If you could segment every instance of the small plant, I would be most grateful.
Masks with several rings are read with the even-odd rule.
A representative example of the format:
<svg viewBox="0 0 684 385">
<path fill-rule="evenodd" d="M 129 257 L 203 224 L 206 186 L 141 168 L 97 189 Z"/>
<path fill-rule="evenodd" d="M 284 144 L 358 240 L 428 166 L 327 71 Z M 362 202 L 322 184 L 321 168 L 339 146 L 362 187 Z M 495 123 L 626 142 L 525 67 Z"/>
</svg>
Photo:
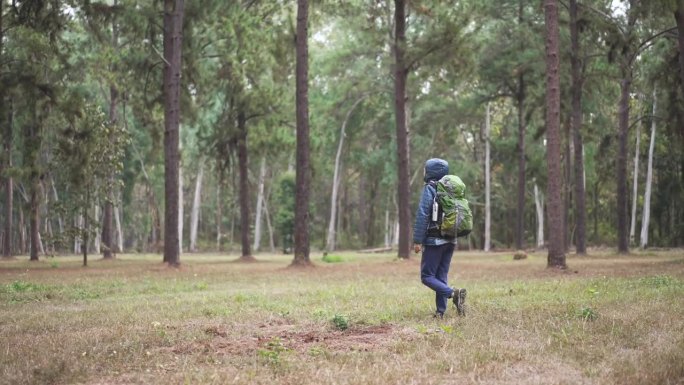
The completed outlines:
<svg viewBox="0 0 684 385">
<path fill-rule="evenodd" d="M 15 281 L 8 285 L 9 292 L 13 292 L 18 293 L 18 292 L 37 291 L 40 289 L 40 286 L 29 282 L 19 281 Z"/>
<path fill-rule="evenodd" d="M 590 307 L 582 307 L 579 314 L 582 319 L 586 321 L 593 321 L 598 318 L 598 315 L 595 310 Z"/>
<path fill-rule="evenodd" d="M 348 320 L 345 316 L 341 315 L 335 315 L 332 320 L 333 323 L 335 327 L 339 330 L 345 330 L 349 328 L 349 324 Z"/>
<path fill-rule="evenodd" d="M 266 362 L 272 365 L 276 365 L 280 364 L 280 359 L 281 353 L 287 352 L 289 349 L 284 345 L 279 337 L 274 337 L 266 344 L 264 349 L 260 349 L 256 352 L 261 358 L 266 360 Z"/>
<path fill-rule="evenodd" d="M 59 266 L 58 262 L 56 261 L 51 261 L 50 263 L 50 267 L 53 268 L 58 268 Z"/>
<path fill-rule="evenodd" d="M 326 254 L 323 255 L 322 260 L 323 262 L 330 263 L 339 263 L 344 262 L 344 260 L 342 256 L 338 255 L 330 255 L 326 253 Z"/>
<path fill-rule="evenodd" d="M 667 275 L 656 275 L 658 276 L 645 277 L 640 279 L 640 283 L 644 285 L 656 288 L 671 286 L 675 280 L 671 276 Z"/>
</svg>

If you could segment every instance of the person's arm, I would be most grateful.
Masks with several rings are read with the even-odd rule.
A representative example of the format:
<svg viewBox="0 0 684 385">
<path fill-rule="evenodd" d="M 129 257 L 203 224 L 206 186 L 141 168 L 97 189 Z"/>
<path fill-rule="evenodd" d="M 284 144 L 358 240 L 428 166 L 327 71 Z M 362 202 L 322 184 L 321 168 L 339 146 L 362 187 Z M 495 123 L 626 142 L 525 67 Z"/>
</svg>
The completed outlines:
<svg viewBox="0 0 684 385">
<path fill-rule="evenodd" d="M 429 185 L 425 185 L 421 197 L 418 207 L 416 211 L 415 220 L 413 230 L 413 236 L 414 250 L 417 254 L 421 250 L 420 245 L 422 245 L 425 239 L 428 226 L 431 214 L 434 195 L 433 188 Z"/>
</svg>

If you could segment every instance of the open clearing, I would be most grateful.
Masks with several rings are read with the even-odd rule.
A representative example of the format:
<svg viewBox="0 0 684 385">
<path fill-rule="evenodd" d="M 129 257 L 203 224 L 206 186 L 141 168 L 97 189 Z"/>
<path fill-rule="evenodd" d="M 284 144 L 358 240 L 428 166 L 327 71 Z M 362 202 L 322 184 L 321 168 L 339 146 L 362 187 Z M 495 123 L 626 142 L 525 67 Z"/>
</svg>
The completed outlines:
<svg viewBox="0 0 684 385">
<path fill-rule="evenodd" d="M 588 257 L 568 256 L 568 272 L 548 271 L 544 253 L 533 253 L 527 260 L 513 261 L 511 253 L 455 253 L 449 283 L 468 288 L 468 316 L 460 319 L 451 308 L 443 321 L 432 319 L 434 295 L 419 282 L 419 257 L 397 262 L 393 254 L 338 253 L 343 262 L 328 264 L 311 255 L 316 267 L 308 269 L 287 269 L 292 256 L 259 254 L 257 263 L 234 263 L 235 255 L 183 255 L 181 269 L 166 268 L 158 255 L 121 255 L 114 262 L 92 259 L 84 269 L 78 257 L 57 257 L 31 263 L 24 259 L 0 262 L 0 384 L 8 384 L 446 384 L 684 384 L 684 254 L 683 250 L 637 252 L 628 256 L 620 256 L 594 249 Z"/>
</svg>

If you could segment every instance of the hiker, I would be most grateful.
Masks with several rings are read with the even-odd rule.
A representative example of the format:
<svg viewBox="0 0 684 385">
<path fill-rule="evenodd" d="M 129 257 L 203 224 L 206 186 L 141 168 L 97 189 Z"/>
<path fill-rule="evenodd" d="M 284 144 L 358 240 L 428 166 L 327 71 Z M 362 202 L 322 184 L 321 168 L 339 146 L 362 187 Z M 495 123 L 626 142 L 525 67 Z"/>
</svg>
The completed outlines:
<svg viewBox="0 0 684 385">
<path fill-rule="evenodd" d="M 447 307 L 448 298 L 451 298 L 460 316 L 465 315 L 464 303 L 466 296 L 466 289 L 448 287 L 448 273 L 452 256 L 458 239 L 454 236 L 446 238 L 441 235 L 439 219 L 439 209 L 436 201 L 437 193 L 436 186 L 438 181 L 450 172 L 447 161 L 437 158 L 433 158 L 426 161 L 424 171 L 424 186 L 417 211 L 413 231 L 414 253 L 422 252 L 421 263 L 421 282 L 436 292 L 436 311 L 433 317 L 442 318 Z"/>
</svg>

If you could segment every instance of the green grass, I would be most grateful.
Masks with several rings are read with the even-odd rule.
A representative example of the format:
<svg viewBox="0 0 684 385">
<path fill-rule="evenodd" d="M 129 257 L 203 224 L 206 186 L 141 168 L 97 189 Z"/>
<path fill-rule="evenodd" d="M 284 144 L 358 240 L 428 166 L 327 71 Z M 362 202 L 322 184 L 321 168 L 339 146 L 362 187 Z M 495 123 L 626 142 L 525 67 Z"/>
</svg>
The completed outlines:
<svg viewBox="0 0 684 385">
<path fill-rule="evenodd" d="M 681 250 L 622 256 L 596 251 L 589 257 L 568 257 L 569 271 L 561 273 L 545 269 L 545 254 L 531 253 L 526 260 L 513 261 L 510 254 L 456 253 L 450 273 L 451 284 L 468 288 L 468 316 L 460 319 L 451 307 L 443 320 L 432 319 L 434 296 L 420 283 L 418 257 L 399 262 L 390 254 L 336 253 L 339 263 L 324 263 L 314 254 L 315 269 L 288 269 L 291 256 L 258 255 L 259 263 L 239 264 L 226 255 L 183 255 L 181 269 L 166 268 L 158 255 L 122 255 L 116 261 L 91 260 L 85 269 L 77 256 L 31 263 L 23 259 L 0 262 L 0 384 L 67 383 L 309 384 L 498 383 L 533 384 L 680 384 L 684 378 L 684 256 Z"/>
</svg>

